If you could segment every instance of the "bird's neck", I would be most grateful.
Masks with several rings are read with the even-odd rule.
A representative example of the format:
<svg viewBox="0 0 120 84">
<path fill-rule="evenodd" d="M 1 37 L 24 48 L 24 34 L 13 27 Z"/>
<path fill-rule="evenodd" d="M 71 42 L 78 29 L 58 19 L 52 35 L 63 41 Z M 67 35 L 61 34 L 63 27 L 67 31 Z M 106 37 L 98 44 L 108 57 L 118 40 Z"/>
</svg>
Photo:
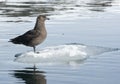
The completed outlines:
<svg viewBox="0 0 120 84">
<path fill-rule="evenodd" d="M 37 21 L 35 25 L 34 30 L 45 31 L 46 31 L 45 26 L 45 22 L 43 22 Z"/>
</svg>

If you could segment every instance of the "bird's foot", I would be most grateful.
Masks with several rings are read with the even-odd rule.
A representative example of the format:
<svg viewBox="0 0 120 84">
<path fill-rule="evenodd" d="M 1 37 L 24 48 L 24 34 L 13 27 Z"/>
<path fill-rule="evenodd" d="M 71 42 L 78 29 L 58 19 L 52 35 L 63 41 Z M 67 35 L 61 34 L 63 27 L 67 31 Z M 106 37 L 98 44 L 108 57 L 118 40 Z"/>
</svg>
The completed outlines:
<svg viewBox="0 0 120 84">
<path fill-rule="evenodd" d="M 41 52 L 34 52 L 35 54 L 39 54 Z"/>
</svg>

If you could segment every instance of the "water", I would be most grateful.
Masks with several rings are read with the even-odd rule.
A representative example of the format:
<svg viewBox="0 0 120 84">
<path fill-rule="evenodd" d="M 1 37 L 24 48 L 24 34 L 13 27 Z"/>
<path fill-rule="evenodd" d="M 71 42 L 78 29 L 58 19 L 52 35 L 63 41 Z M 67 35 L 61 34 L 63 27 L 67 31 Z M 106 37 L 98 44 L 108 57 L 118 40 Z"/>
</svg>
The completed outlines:
<svg viewBox="0 0 120 84">
<path fill-rule="evenodd" d="M 97 54 L 92 54 L 99 51 L 109 49 L 116 49 L 120 48 L 120 40 L 119 36 L 120 36 L 119 30 L 120 23 L 119 25 L 120 19 L 120 0 L 16 0 L 0 0 L 0 84 L 57 84 L 119 84 L 120 82 L 119 77 L 120 79 L 120 64 L 119 66 L 120 60 L 120 51 L 116 50 Z M 50 64 L 37 64 L 37 68 L 35 72 L 33 69 L 33 64 L 19 63 L 14 61 L 16 54 L 34 50 L 32 48 L 21 45 L 15 45 L 8 42 L 9 39 L 21 34 L 28 30 L 33 28 L 35 23 L 36 17 L 40 14 L 46 15 L 51 19 L 48 21 L 46 21 L 46 25 L 48 36 L 44 43 L 38 46 L 37 49 L 38 51 L 46 47 L 53 46 L 63 45 L 67 44 L 76 43 L 81 44 L 85 46 L 90 46 L 87 50 L 92 50 L 88 53 L 92 53 L 87 59 L 80 61 L 75 61 L 67 62 L 59 64 L 54 63 L 54 64 L 48 63 Z"/>
</svg>

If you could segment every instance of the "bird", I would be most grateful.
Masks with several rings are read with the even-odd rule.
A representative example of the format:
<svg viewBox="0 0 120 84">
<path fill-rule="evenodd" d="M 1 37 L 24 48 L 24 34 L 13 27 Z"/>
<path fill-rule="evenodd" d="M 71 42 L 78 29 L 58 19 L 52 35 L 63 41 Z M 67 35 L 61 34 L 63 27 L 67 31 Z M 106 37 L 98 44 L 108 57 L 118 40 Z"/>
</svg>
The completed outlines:
<svg viewBox="0 0 120 84">
<path fill-rule="evenodd" d="M 47 32 L 45 26 L 45 21 L 50 19 L 48 18 L 44 15 L 39 15 L 36 20 L 36 22 L 34 28 L 28 31 L 21 35 L 16 37 L 9 40 L 9 42 L 11 42 L 15 44 L 22 44 L 26 46 L 33 47 L 34 52 L 36 52 L 36 46 L 40 44 L 45 40 L 47 36 Z"/>
</svg>

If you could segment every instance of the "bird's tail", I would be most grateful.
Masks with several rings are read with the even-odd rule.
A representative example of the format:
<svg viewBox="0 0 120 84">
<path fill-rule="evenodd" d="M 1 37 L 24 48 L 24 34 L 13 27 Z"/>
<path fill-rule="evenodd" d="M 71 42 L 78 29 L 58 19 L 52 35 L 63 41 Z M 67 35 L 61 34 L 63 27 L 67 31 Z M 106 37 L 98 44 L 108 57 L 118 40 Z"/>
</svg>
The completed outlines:
<svg viewBox="0 0 120 84">
<path fill-rule="evenodd" d="M 11 39 L 7 42 L 11 42 L 15 44 L 21 44 L 22 40 L 21 41 L 21 37 L 17 37 L 12 39 Z"/>
</svg>

